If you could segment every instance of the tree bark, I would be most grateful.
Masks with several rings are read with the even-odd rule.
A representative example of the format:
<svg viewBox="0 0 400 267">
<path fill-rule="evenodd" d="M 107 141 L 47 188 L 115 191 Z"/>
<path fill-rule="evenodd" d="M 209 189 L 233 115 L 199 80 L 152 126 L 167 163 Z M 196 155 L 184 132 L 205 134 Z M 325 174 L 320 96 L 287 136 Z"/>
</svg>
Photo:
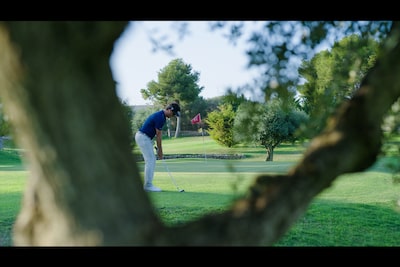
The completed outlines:
<svg viewBox="0 0 400 267">
<path fill-rule="evenodd" d="M 175 136 L 173 137 L 178 138 L 180 134 L 180 132 L 181 118 L 179 117 L 177 117 L 176 120 L 176 125 Z"/>
<path fill-rule="evenodd" d="M 14 241 L 16 245 L 108 245 L 139 244 L 155 233 L 154 229 L 161 227 L 157 217 L 153 214 L 151 204 L 147 196 L 143 191 L 135 160 L 130 150 L 129 127 L 116 94 L 115 86 L 109 64 L 109 60 L 115 41 L 123 31 L 127 23 L 82 22 L 10 22 L 2 25 L 2 38 L 10 38 L 7 51 L 2 48 L 2 58 L 15 56 L 8 65 L 15 68 L 7 70 L 8 66 L 3 66 L 2 71 L 10 84 L 2 88 L 4 102 L 15 126 L 17 141 L 22 148 L 26 150 L 26 162 L 30 171 L 21 211 L 16 223 Z"/>
</svg>

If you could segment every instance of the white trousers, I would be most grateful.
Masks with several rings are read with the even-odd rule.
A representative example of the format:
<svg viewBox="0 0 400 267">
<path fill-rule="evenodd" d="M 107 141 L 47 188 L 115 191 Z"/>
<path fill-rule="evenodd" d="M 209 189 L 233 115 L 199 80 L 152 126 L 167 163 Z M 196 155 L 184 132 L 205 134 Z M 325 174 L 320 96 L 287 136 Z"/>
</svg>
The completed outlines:
<svg viewBox="0 0 400 267">
<path fill-rule="evenodd" d="M 144 171 L 144 187 L 150 187 L 153 185 L 154 171 L 155 173 L 156 157 L 153 148 L 154 144 L 152 140 L 145 134 L 139 131 L 135 134 L 135 140 L 140 149 L 141 152 L 143 156 L 145 162 Z"/>
</svg>

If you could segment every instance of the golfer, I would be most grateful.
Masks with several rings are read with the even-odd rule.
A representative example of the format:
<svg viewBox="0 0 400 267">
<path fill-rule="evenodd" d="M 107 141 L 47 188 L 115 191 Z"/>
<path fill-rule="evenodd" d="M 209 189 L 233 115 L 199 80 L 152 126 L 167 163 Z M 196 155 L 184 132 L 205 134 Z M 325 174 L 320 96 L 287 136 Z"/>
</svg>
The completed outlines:
<svg viewBox="0 0 400 267">
<path fill-rule="evenodd" d="M 152 114 L 147 118 L 142 126 L 139 130 L 135 135 L 135 140 L 138 145 L 143 156 L 145 162 L 144 171 L 144 190 L 152 192 L 161 192 L 162 190 L 154 185 L 153 182 L 155 168 L 156 162 L 156 157 L 154 153 L 154 149 L 153 140 L 156 136 L 156 142 L 158 159 L 163 159 L 162 140 L 162 128 L 166 122 L 166 118 L 170 118 L 174 116 L 180 117 L 180 106 L 176 102 L 169 104 L 163 109 L 156 112 Z"/>
</svg>

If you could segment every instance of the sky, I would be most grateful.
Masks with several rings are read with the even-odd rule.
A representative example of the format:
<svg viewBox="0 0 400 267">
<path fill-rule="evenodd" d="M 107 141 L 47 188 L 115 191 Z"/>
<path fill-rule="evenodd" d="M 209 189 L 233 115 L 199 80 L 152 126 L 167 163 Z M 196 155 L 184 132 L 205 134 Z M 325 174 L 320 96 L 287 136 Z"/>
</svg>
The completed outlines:
<svg viewBox="0 0 400 267">
<path fill-rule="evenodd" d="M 150 100 L 143 100 L 139 89 L 147 88 L 147 83 L 153 80 L 158 82 L 158 72 L 165 67 L 175 58 L 181 58 L 185 64 L 191 65 L 193 71 L 200 72 L 198 85 L 204 88 L 200 95 L 206 99 L 224 95 L 226 88 L 231 87 L 235 88 L 250 82 L 256 75 L 255 70 L 248 70 L 246 67 L 248 59 L 245 53 L 245 38 L 235 46 L 229 43 L 227 39 L 223 37 L 221 31 L 211 31 L 208 27 L 209 21 L 190 21 L 190 28 L 191 34 L 181 41 L 171 29 L 171 21 L 142 21 L 138 22 L 131 22 L 123 34 L 116 42 L 111 56 L 110 63 L 114 79 L 117 83 L 117 93 L 119 97 L 130 105 L 142 105 L 151 104 Z M 169 55 L 164 52 L 152 52 L 152 46 L 148 36 L 156 26 L 160 29 L 156 36 L 167 35 L 174 46 L 175 55 Z M 250 20 L 245 23 L 252 23 Z"/>
</svg>

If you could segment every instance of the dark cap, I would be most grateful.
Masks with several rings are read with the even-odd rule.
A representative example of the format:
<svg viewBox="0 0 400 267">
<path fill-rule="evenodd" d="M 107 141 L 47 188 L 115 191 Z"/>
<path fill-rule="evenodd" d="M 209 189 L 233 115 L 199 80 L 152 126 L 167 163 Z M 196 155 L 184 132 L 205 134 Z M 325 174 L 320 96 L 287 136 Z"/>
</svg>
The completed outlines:
<svg viewBox="0 0 400 267">
<path fill-rule="evenodd" d="M 177 103 L 173 103 L 169 105 L 168 105 L 167 109 L 168 109 L 172 110 L 174 115 L 178 117 L 180 116 L 180 107 Z"/>
</svg>

